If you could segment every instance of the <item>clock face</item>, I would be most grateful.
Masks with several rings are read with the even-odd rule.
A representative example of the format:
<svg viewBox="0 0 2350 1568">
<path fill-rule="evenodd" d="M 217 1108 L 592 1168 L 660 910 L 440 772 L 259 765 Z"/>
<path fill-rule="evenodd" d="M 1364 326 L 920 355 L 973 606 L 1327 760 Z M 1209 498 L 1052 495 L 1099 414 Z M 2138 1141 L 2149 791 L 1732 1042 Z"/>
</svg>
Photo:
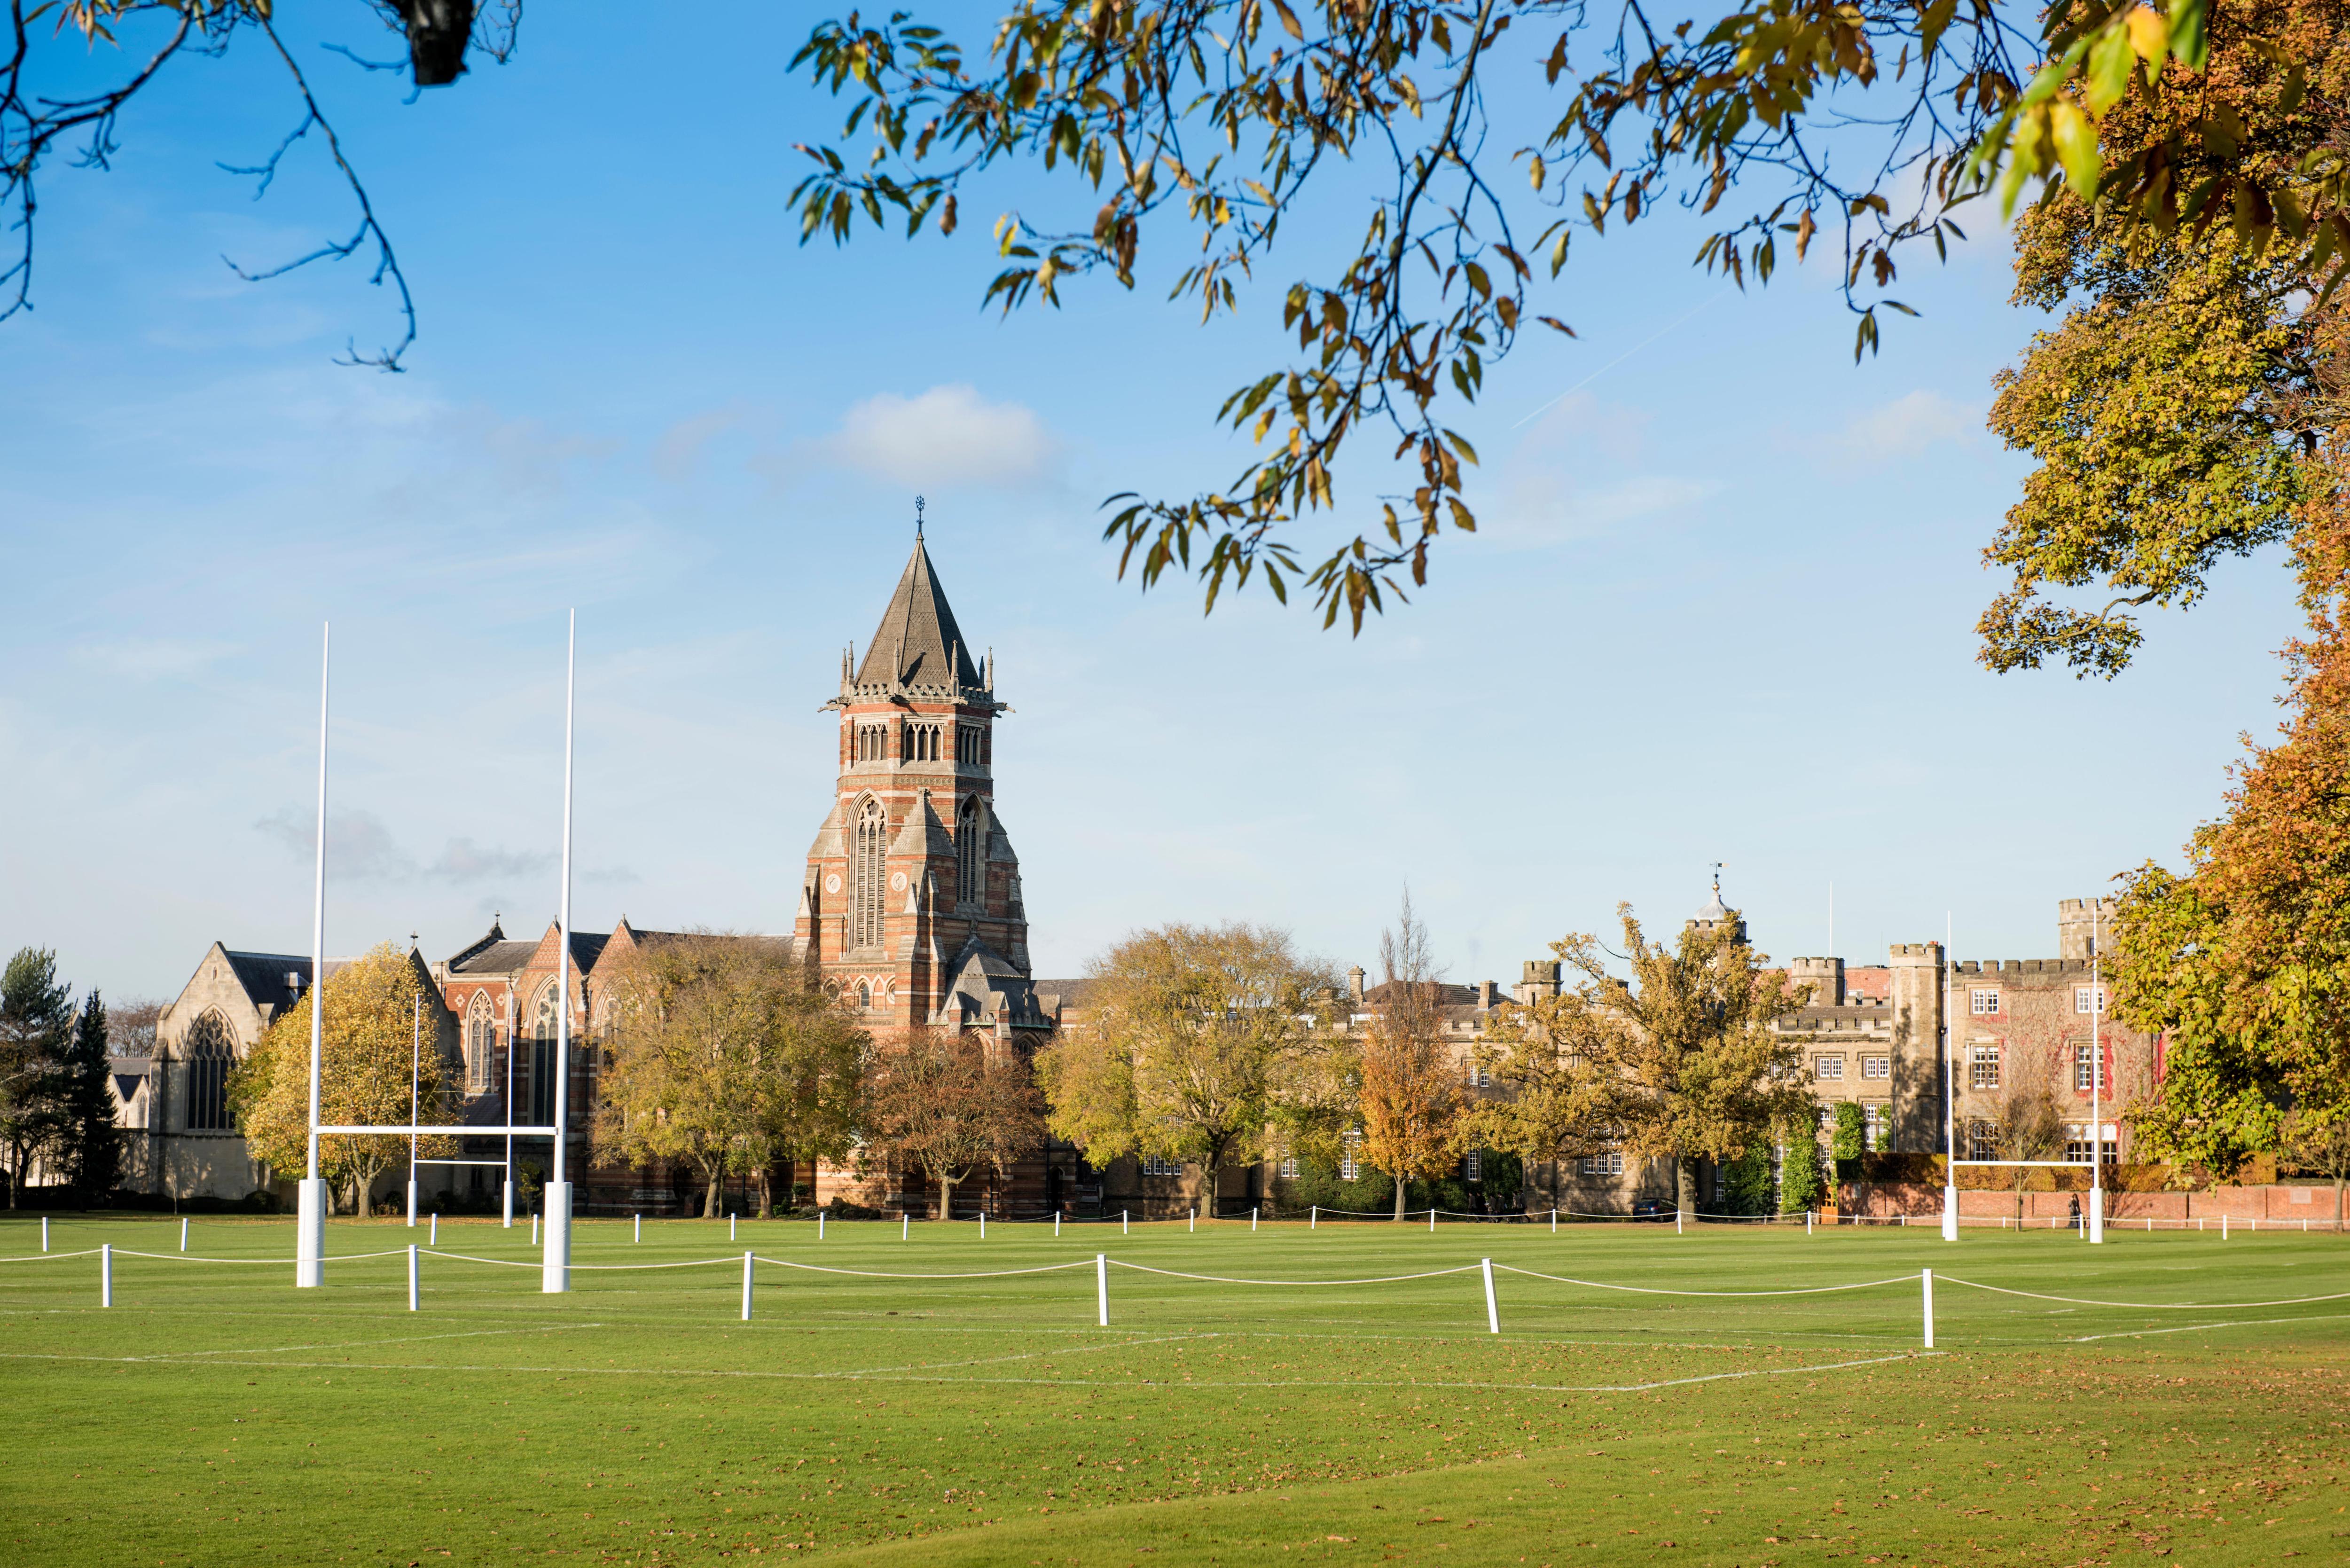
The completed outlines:
<svg viewBox="0 0 2350 1568">
<path fill-rule="evenodd" d="M 823 886 L 826 892 L 837 895 L 841 889 L 842 882 L 838 874 L 828 874 L 824 880 Z"/>
<path fill-rule="evenodd" d="M 891 889 L 901 891 L 905 889 L 908 885 L 908 879 L 906 874 L 901 871 L 892 875 L 890 881 Z"/>
</svg>

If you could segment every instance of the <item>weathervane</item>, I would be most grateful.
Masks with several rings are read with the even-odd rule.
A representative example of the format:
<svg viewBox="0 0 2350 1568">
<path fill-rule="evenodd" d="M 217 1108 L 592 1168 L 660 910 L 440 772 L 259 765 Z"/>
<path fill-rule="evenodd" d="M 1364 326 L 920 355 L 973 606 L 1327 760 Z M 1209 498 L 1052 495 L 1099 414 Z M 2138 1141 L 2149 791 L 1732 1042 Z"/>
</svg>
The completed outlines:
<svg viewBox="0 0 2350 1568">
<path fill-rule="evenodd" d="M 1712 888 L 1718 902 L 1720 890 L 1720 872 L 1725 863 L 1720 862 L 1711 863 L 1712 869 Z"/>
<path fill-rule="evenodd" d="M 919 494 L 916 498 L 917 516 L 917 525 L 918 538 L 921 535 L 923 527 L 923 514 L 926 504 L 925 498 Z"/>
</svg>

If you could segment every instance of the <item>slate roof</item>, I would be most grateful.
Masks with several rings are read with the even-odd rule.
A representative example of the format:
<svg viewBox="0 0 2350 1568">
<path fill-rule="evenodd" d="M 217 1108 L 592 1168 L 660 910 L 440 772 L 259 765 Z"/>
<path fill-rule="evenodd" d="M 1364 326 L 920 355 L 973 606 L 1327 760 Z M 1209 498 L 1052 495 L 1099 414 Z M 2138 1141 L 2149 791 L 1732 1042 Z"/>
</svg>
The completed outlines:
<svg viewBox="0 0 2350 1568">
<path fill-rule="evenodd" d="M 310 984 L 311 956 L 229 950 L 223 950 L 243 990 L 257 1008 L 265 1006 L 280 1012 L 294 1003 L 296 995 L 286 980 L 289 972 L 299 975 L 305 990 Z M 326 973 L 328 978 L 356 961 L 347 958 L 326 960 Z"/>
<path fill-rule="evenodd" d="M 520 971 L 539 945 L 535 941 L 498 940 L 482 944 L 449 961 L 451 974 L 504 974 Z"/>
<path fill-rule="evenodd" d="M 919 529 L 913 552 L 858 670 L 855 682 L 858 687 L 888 689 L 912 686 L 979 691 L 983 679 L 942 592 Z"/>
</svg>

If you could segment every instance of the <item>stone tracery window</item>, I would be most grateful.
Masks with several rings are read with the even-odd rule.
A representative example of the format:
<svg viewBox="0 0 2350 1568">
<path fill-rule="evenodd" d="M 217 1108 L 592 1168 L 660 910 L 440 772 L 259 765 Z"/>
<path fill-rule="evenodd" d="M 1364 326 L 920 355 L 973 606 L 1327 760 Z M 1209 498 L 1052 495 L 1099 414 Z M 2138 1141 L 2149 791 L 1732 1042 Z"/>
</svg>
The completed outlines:
<svg viewBox="0 0 2350 1568">
<path fill-rule="evenodd" d="M 208 1011 L 198 1019 L 186 1038 L 185 1050 L 188 1061 L 188 1094 L 186 1125 L 190 1130 L 228 1131 L 234 1127 L 227 1094 L 228 1076 L 235 1063 L 234 1037 L 220 1013 Z"/>
<path fill-rule="evenodd" d="M 886 886 L 887 823 L 879 801 L 868 797 L 859 808 L 853 838 L 851 866 L 852 891 L 850 946 L 857 949 L 877 946 L 882 943 Z"/>
<path fill-rule="evenodd" d="M 494 1029 L 491 1004 L 487 992 L 478 991 L 473 995 L 469 1010 L 464 1045 L 467 1091 L 472 1094 L 484 1093 L 490 1085 L 491 1064 L 494 1047 Z"/>
<path fill-rule="evenodd" d="M 958 902 L 976 905 L 983 900 L 985 868 L 983 815 L 977 796 L 967 797 L 957 816 L 956 839 L 958 867 Z"/>
</svg>

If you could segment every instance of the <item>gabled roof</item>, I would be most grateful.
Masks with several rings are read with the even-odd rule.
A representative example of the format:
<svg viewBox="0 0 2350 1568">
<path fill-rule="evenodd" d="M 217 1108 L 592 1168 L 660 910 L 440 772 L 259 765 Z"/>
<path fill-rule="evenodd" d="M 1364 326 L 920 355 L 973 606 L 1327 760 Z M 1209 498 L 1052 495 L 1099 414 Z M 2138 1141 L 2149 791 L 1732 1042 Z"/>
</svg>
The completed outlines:
<svg viewBox="0 0 2350 1568">
<path fill-rule="evenodd" d="M 977 692 L 983 690 L 983 679 L 939 584 L 919 528 L 914 548 L 895 591 L 868 645 L 854 680 L 858 688 L 889 690 L 908 687 Z"/>
<path fill-rule="evenodd" d="M 231 950 L 221 949 L 241 987 L 257 1009 L 265 1007 L 280 1012 L 296 1001 L 296 989 L 288 983 L 288 975 L 298 976 L 301 987 L 307 990 L 310 982 L 311 961 L 310 956 Z M 328 978 L 356 961 L 348 958 L 326 960 L 326 973 Z"/>
</svg>

